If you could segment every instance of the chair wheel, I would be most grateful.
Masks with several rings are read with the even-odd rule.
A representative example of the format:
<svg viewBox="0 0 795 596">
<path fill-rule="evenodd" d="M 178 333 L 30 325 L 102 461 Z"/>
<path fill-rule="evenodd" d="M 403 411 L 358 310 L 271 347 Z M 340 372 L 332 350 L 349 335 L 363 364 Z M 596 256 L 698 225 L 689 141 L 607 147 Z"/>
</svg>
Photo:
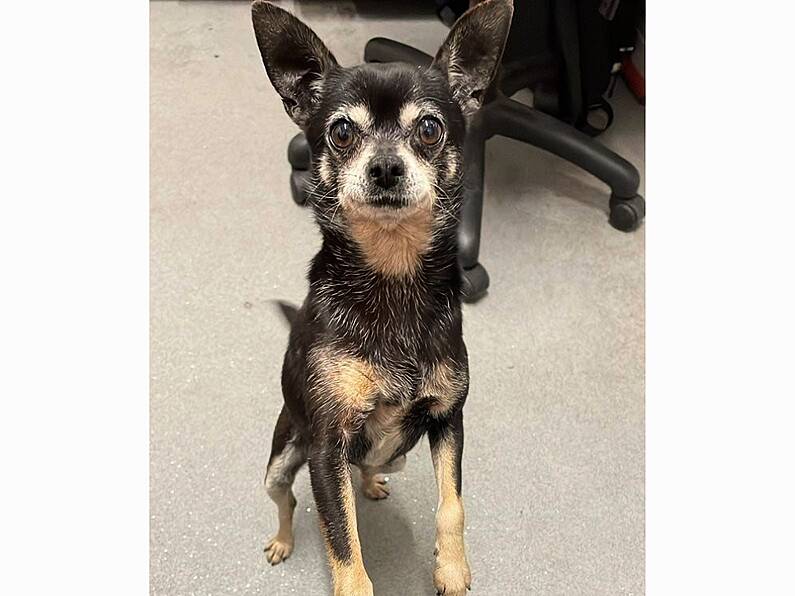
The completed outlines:
<svg viewBox="0 0 795 596">
<path fill-rule="evenodd" d="M 311 151 L 305 136 L 303 133 L 297 133 L 291 140 L 288 146 L 288 160 L 294 170 L 309 170 L 311 161 Z"/>
<path fill-rule="evenodd" d="M 489 275 L 480 263 L 469 269 L 462 269 L 462 298 L 465 303 L 473 303 L 477 301 L 485 295 L 489 285 Z"/>
<path fill-rule="evenodd" d="M 290 177 L 290 188 L 293 199 L 298 205 L 303 206 L 306 204 L 308 197 L 308 193 L 310 178 L 310 172 L 303 170 L 293 170 Z"/>
<path fill-rule="evenodd" d="M 623 199 L 613 196 L 610 199 L 610 210 L 609 223 L 615 228 L 621 231 L 628 232 L 635 230 L 639 225 L 645 216 L 645 201 L 642 196 L 638 195 L 629 199 Z"/>
</svg>

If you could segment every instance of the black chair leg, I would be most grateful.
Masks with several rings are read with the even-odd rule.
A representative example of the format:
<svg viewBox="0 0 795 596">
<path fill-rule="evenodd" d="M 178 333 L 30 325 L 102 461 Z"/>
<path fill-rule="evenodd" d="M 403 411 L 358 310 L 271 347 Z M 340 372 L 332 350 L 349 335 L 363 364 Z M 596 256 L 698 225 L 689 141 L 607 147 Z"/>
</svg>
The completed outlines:
<svg viewBox="0 0 795 596">
<path fill-rule="evenodd" d="M 478 112 L 473 117 L 468 127 L 463 156 L 463 198 L 458 229 L 459 262 L 462 270 L 463 298 L 465 302 L 475 302 L 485 294 L 489 284 L 489 276 L 479 261 L 479 252 L 483 204 L 483 185 L 485 161 L 485 142 L 487 137 L 482 112 Z"/>
<path fill-rule="evenodd" d="M 610 186 L 612 192 L 609 205 L 611 226 L 623 231 L 631 231 L 636 229 L 645 216 L 645 201 L 637 192 L 639 184 L 639 173 L 629 162 L 580 131 L 550 116 L 511 99 L 499 98 L 484 108 L 485 125 L 490 132 L 523 141 L 559 156 L 589 172 Z"/>
</svg>

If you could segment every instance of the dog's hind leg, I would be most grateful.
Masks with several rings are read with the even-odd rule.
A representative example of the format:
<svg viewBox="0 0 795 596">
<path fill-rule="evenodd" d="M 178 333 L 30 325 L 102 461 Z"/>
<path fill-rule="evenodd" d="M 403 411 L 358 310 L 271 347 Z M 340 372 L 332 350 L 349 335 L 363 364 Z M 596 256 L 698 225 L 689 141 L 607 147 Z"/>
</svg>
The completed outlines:
<svg viewBox="0 0 795 596">
<path fill-rule="evenodd" d="M 390 493 L 390 489 L 388 482 L 387 474 L 400 471 L 405 467 L 406 461 L 406 455 L 401 455 L 392 462 L 381 466 L 361 466 L 361 488 L 363 493 L 367 498 L 375 500 L 381 500 L 386 498 Z"/>
<path fill-rule="evenodd" d="M 288 411 L 283 406 L 274 431 L 271 453 L 266 473 L 265 486 L 268 494 L 278 508 L 279 527 L 276 534 L 265 547 L 266 556 L 269 563 L 276 565 L 289 557 L 294 546 L 292 523 L 296 500 L 292 490 L 292 485 L 297 471 L 306 462 L 307 450 L 291 424 Z"/>
<path fill-rule="evenodd" d="M 362 493 L 368 498 L 374 500 L 382 500 L 390 495 L 390 489 L 385 475 L 376 468 L 361 467 L 361 479 L 362 477 L 361 487 Z"/>
</svg>

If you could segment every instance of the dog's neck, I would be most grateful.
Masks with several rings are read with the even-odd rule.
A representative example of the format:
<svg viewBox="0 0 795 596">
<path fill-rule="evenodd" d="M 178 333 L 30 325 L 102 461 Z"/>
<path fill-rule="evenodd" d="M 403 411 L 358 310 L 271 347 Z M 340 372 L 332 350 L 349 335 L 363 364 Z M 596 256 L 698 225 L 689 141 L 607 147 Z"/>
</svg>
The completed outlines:
<svg viewBox="0 0 795 596">
<path fill-rule="evenodd" d="M 433 224 L 431 212 L 421 210 L 397 220 L 378 220 L 368 216 L 354 214 L 348 217 L 351 238 L 356 244 L 366 265 L 375 272 L 386 277 L 397 279 L 409 279 L 417 274 L 424 258 L 432 244 Z"/>
<path fill-rule="evenodd" d="M 457 230 L 454 220 L 436 221 L 431 213 L 418 212 L 394 221 L 376 220 L 370 217 L 346 215 L 346 226 L 321 226 L 324 242 L 313 267 L 313 275 L 330 285 L 350 288 L 360 284 L 367 285 L 368 292 L 384 288 L 402 288 L 415 292 L 447 290 L 451 286 L 456 292 L 460 284 L 457 262 Z"/>
<path fill-rule="evenodd" d="M 349 213 L 344 216 L 347 222 L 342 232 L 336 231 L 328 244 L 335 247 L 334 252 L 341 264 L 354 269 L 352 278 L 375 277 L 390 286 L 416 286 L 423 282 L 443 285 L 447 280 L 446 273 L 448 266 L 457 263 L 456 227 L 453 221 L 438 220 L 429 210 L 417 210 L 398 219 L 376 218 L 362 213 Z"/>
<path fill-rule="evenodd" d="M 416 220 L 385 226 L 369 221 L 349 221 L 345 229 L 323 227 L 323 245 L 313 262 L 310 274 L 310 290 L 323 314 L 317 316 L 325 319 L 340 337 L 344 337 L 369 357 L 388 357 L 406 354 L 422 345 L 428 350 L 437 337 L 447 337 L 450 333 L 444 330 L 453 325 L 460 325 L 460 295 L 461 279 L 457 261 L 455 222 L 435 226 L 430 218 L 417 216 Z"/>
</svg>

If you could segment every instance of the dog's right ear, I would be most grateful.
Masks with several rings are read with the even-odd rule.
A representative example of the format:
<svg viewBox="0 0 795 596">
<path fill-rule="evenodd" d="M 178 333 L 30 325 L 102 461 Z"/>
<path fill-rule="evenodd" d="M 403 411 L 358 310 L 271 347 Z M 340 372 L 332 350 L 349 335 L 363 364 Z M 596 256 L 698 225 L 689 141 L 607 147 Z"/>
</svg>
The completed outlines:
<svg viewBox="0 0 795 596">
<path fill-rule="evenodd" d="M 326 74 L 337 65 L 335 58 L 312 30 L 290 13 L 268 2 L 257 0 L 252 5 L 252 17 L 256 38 L 267 74 L 274 87 L 281 97 L 287 113 L 298 125 L 303 127 L 319 100 L 323 80 Z"/>
<path fill-rule="evenodd" d="M 454 98 L 458 103 L 467 118 L 481 107 L 486 92 L 494 77 L 503 53 L 510 27 L 513 11 L 513 0 L 485 0 L 476 4 L 462 15 L 453 26 L 448 36 L 435 57 L 434 64 L 446 74 Z"/>
</svg>

